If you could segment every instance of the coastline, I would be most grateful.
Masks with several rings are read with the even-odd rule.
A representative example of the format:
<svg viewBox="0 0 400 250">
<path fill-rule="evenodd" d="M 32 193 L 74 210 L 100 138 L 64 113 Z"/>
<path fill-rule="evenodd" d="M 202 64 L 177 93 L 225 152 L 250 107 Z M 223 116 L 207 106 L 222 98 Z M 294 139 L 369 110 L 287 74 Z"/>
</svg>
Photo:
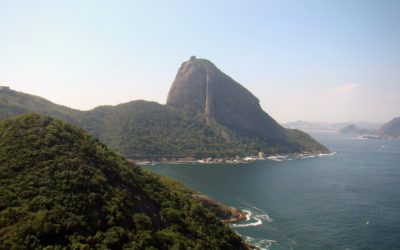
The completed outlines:
<svg viewBox="0 0 400 250">
<path fill-rule="evenodd" d="M 232 217 L 230 218 L 220 220 L 224 223 L 229 223 L 229 224 L 247 220 L 247 215 L 244 211 L 233 208 L 230 208 L 230 212 L 232 213 Z"/>
<path fill-rule="evenodd" d="M 362 135 L 358 137 L 364 139 L 381 140 L 400 140 L 400 136 L 386 136 L 372 135 L 366 134 L 368 135 Z"/>
<path fill-rule="evenodd" d="M 228 164 L 242 164 L 265 160 L 282 161 L 282 160 L 303 159 L 331 155 L 335 153 L 330 151 L 326 152 L 319 151 L 317 152 L 305 152 L 299 153 L 277 154 L 273 154 L 266 156 L 252 156 L 240 157 L 238 156 L 234 157 L 212 158 L 214 157 L 196 158 L 192 157 L 172 158 L 163 158 L 159 160 L 145 160 L 141 159 L 137 160 L 133 159 L 128 160 L 139 165 L 144 165 L 167 164 Z"/>
<path fill-rule="evenodd" d="M 129 160 L 139 165 L 146 165 L 148 166 L 160 164 L 189 164 L 200 165 L 205 164 L 209 165 L 216 164 L 247 164 L 258 161 L 281 161 L 299 159 L 303 159 L 328 156 L 337 153 L 335 152 L 324 152 L 318 151 L 316 152 L 308 152 L 284 154 L 277 154 L 265 156 L 265 155 L 241 157 L 229 158 L 213 158 L 209 157 L 204 159 L 199 159 L 188 157 L 176 159 L 162 159 L 161 161 L 157 161 Z M 250 217 L 248 212 L 232 207 L 226 205 L 203 194 L 192 191 L 190 196 L 212 211 L 222 223 L 230 225 L 230 227 L 236 227 L 235 223 L 249 220 Z M 242 239 L 246 250 L 260 250 L 261 248 L 256 245 L 253 245 L 246 237 L 241 235 L 236 232 Z"/>
<path fill-rule="evenodd" d="M 197 193 L 193 193 L 192 196 L 195 200 L 199 201 L 202 205 L 208 208 L 212 211 L 220 218 L 223 223 L 234 223 L 246 220 L 247 219 L 247 215 L 244 211 L 231 207 L 226 206 L 226 205 L 207 196 L 202 194 Z"/>
<path fill-rule="evenodd" d="M 241 210 L 231 207 L 229 207 L 205 195 L 197 193 L 193 193 L 192 196 L 195 200 L 199 201 L 204 206 L 208 208 L 215 213 L 218 218 L 220 218 L 221 222 L 225 223 L 226 224 L 231 224 L 247 220 L 249 215 L 245 212 Z M 248 243 L 244 238 L 244 244 L 247 250 L 258 250 L 261 249 L 257 247 Z"/>
<path fill-rule="evenodd" d="M 316 152 L 308 152 L 284 154 L 275 154 L 266 156 L 260 152 L 259 156 L 252 156 L 228 158 L 211 158 L 211 157 L 199 159 L 192 157 L 187 157 L 171 159 L 167 159 L 165 158 L 158 161 L 150 160 L 130 160 L 130 161 L 139 165 L 150 166 L 160 164 L 190 164 L 199 165 L 206 164 L 210 165 L 215 164 L 248 164 L 257 161 L 265 161 L 269 160 L 274 161 L 279 161 L 299 159 L 303 159 L 328 156 L 335 154 L 336 152 L 329 151 L 327 152 L 318 151 Z M 226 205 L 203 194 L 192 191 L 191 196 L 196 200 L 209 209 L 219 218 L 222 223 L 230 225 L 244 221 L 249 220 L 249 216 L 248 212 L 232 207 Z M 236 232 L 242 239 L 246 250 L 261 250 L 261 248 L 249 242 L 247 238 Z M 235 228 L 235 225 L 231 226 Z"/>
</svg>

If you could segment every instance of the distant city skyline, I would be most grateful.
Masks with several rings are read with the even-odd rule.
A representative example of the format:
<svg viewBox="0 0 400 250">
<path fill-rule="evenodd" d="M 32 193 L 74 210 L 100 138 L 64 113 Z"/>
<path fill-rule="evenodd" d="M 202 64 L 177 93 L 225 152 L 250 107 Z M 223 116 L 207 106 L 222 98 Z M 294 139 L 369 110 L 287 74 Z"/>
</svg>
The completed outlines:
<svg viewBox="0 0 400 250">
<path fill-rule="evenodd" d="M 210 60 L 221 70 L 248 89 L 258 98 L 264 110 L 281 123 L 299 120 L 314 122 L 332 122 L 365 121 L 385 122 L 400 115 L 400 1 L 391 0 L 381 1 L 225 1 L 93 1 L 18 1 L 0 0 L 0 85 L 9 85 L 12 89 L 43 97 L 55 103 L 77 109 L 86 110 L 101 105 L 113 105 L 139 99 L 165 103 L 169 89 L 181 63 L 193 55 Z"/>
</svg>

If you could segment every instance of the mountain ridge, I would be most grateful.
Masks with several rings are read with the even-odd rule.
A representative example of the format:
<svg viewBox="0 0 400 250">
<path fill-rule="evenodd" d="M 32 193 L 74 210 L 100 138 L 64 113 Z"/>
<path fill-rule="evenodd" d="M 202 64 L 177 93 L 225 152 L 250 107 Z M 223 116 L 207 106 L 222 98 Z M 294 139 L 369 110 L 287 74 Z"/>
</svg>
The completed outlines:
<svg viewBox="0 0 400 250">
<path fill-rule="evenodd" d="M 217 68 L 208 60 L 192 58 L 189 62 L 184 63 L 178 73 L 176 79 L 184 79 L 189 88 L 188 94 L 180 104 L 174 101 L 173 89 L 180 89 L 176 81 L 172 84 L 166 105 L 140 100 L 128 102 L 113 106 L 109 105 L 100 106 L 88 111 L 81 111 L 55 104 L 43 98 L 19 92 L 5 88 L 0 89 L 0 120 L 11 116 L 28 112 L 35 112 L 69 122 L 86 130 L 110 147 L 130 159 L 157 160 L 190 157 L 201 159 L 206 157 L 223 158 L 229 157 L 257 155 L 260 151 L 267 154 L 298 153 L 325 153 L 330 151 L 303 131 L 283 129 L 277 122 L 261 109 L 258 99 L 242 86 Z M 215 97 L 207 99 L 205 91 L 207 77 L 204 73 L 211 67 L 209 80 L 215 89 L 209 93 Z M 189 72 L 194 75 L 182 75 L 180 71 Z M 186 81 L 194 77 L 193 81 Z M 235 86 L 230 92 L 231 86 Z M 217 86 L 226 86 L 222 88 Z"/>
</svg>

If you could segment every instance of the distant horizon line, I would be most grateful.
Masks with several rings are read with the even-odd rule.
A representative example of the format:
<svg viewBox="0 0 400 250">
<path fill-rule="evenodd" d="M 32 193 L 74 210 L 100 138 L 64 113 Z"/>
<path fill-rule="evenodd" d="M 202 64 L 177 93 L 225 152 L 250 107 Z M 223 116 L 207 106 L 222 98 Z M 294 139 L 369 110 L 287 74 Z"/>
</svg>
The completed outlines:
<svg viewBox="0 0 400 250">
<path fill-rule="evenodd" d="M 54 104 L 62 106 L 79 111 L 83 111 L 83 112 L 92 110 L 99 107 L 106 106 L 117 106 L 123 104 L 129 103 L 135 101 L 140 101 L 155 102 L 161 105 L 166 105 L 168 104 L 164 103 L 154 100 L 139 99 L 135 99 L 124 101 L 114 104 L 101 104 L 91 108 L 85 109 L 81 108 L 77 108 L 69 105 L 56 103 L 48 98 L 37 94 L 31 93 L 26 92 L 14 89 L 11 85 L 2 83 L 0 83 L 0 90 L 4 89 L 8 89 L 14 91 L 42 98 Z M 400 114 L 399 116 L 395 116 L 385 121 L 360 120 L 344 121 L 334 121 L 330 122 L 326 121 L 320 121 L 310 120 L 299 118 L 301 119 L 295 119 L 287 121 L 278 121 L 280 120 L 274 118 L 279 124 L 283 125 L 288 123 L 301 122 L 306 122 L 315 124 L 318 123 L 332 124 L 349 123 L 359 123 L 361 122 L 379 124 L 383 124 L 397 117 L 400 117 Z M 268 112 L 263 109 L 263 111 L 269 114 Z"/>
</svg>

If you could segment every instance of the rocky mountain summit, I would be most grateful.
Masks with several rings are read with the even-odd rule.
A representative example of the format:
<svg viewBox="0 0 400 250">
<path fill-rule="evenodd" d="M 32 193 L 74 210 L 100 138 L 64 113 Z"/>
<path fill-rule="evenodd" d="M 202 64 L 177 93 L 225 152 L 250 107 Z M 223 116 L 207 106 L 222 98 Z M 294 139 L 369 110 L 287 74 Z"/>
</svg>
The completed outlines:
<svg viewBox="0 0 400 250">
<path fill-rule="evenodd" d="M 220 70 L 208 60 L 193 57 L 188 61 L 183 63 L 179 70 L 169 93 L 166 105 L 145 101 L 133 101 L 113 106 L 101 106 L 88 111 L 81 111 L 58 105 L 40 97 L 23 93 L 6 88 L 0 88 L 0 119 L 5 119 L 12 116 L 29 112 L 34 112 L 62 120 L 77 126 L 87 131 L 109 147 L 130 159 L 139 160 L 172 160 L 185 158 L 204 159 L 210 157 L 218 159 L 223 158 L 227 159 L 258 155 L 260 151 L 268 155 L 300 153 L 312 154 L 329 152 L 329 150 L 307 134 L 297 129 L 286 129 L 281 126 L 260 107 L 259 100 L 245 88 Z"/>
<path fill-rule="evenodd" d="M 182 64 L 171 87 L 167 100 L 167 104 L 182 109 L 186 112 L 191 114 L 196 113 L 204 113 L 213 118 L 220 124 L 234 131 L 240 135 L 255 137 L 268 137 L 283 140 L 286 138 L 285 130 L 271 117 L 263 111 L 259 103 L 259 99 L 244 87 L 220 70 L 211 62 L 205 59 L 199 59 L 192 57 Z"/>
</svg>

